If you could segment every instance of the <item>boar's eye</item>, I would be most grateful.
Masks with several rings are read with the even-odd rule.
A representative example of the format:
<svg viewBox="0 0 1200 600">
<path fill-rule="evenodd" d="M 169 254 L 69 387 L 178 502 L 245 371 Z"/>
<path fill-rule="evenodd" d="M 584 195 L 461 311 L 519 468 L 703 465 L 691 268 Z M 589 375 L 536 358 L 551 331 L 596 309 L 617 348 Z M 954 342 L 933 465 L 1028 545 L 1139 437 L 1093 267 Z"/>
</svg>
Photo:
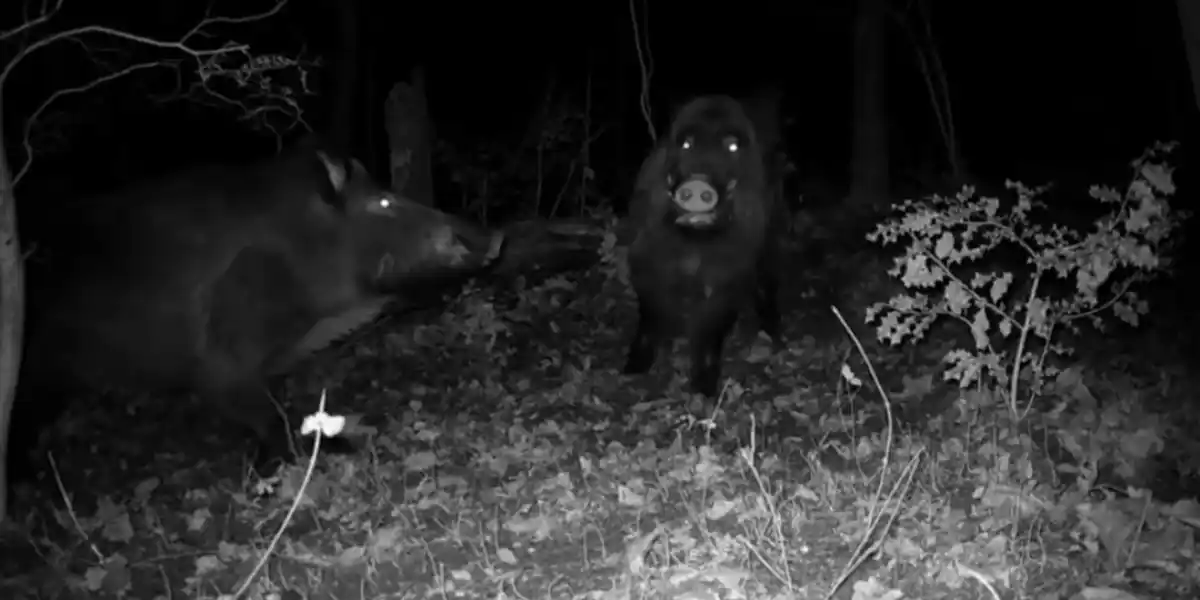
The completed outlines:
<svg viewBox="0 0 1200 600">
<path fill-rule="evenodd" d="M 689 136 L 682 141 L 681 146 L 682 150 L 688 150 L 692 148 L 694 144 L 693 139 Z"/>
<path fill-rule="evenodd" d="M 367 212 L 371 214 L 383 215 L 386 216 L 391 215 L 396 202 L 391 198 L 387 196 L 378 196 L 367 203 Z"/>
<path fill-rule="evenodd" d="M 739 142 L 737 138 L 733 136 L 727 136 L 723 141 L 723 143 L 729 153 L 737 153 L 739 149 Z"/>
</svg>

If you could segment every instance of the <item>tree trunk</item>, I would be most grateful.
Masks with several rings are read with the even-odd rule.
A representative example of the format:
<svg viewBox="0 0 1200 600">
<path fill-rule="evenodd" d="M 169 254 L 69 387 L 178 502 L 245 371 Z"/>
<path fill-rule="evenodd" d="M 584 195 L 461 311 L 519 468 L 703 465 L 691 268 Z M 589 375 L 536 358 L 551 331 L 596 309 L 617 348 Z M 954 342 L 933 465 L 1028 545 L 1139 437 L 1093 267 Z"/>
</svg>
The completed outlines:
<svg viewBox="0 0 1200 600">
<path fill-rule="evenodd" d="M 385 128 L 381 122 L 382 112 L 379 105 L 377 62 L 377 54 L 374 50 L 360 53 L 359 73 L 362 83 L 362 93 L 358 98 L 357 107 L 363 116 L 359 126 L 364 138 L 360 156 L 375 175 L 387 171 Z M 369 23 L 370 13 L 366 15 Z"/>
<path fill-rule="evenodd" d="M 1194 96 L 1193 100 L 1200 109 L 1200 4 L 1192 0 L 1177 0 L 1177 4 L 1190 74 Z"/>
<path fill-rule="evenodd" d="M 410 83 L 399 82 L 395 85 L 388 96 L 385 107 L 386 126 L 388 131 L 391 181 L 391 190 L 412 200 L 428 206 L 434 206 L 432 174 L 432 157 L 433 127 L 428 115 L 423 68 L 418 67 L 413 70 Z"/>
<path fill-rule="evenodd" d="M 18 236 L 15 197 L 13 192 L 12 173 L 4 147 L 4 129 L 0 122 L 0 523 L 7 517 L 7 455 L 10 424 L 19 370 L 22 344 L 24 313 L 24 279 L 22 255 Z"/>
<path fill-rule="evenodd" d="M 854 31 L 854 114 L 850 196 L 847 201 L 852 213 L 868 211 L 886 202 L 889 184 L 888 146 L 886 103 L 886 0 L 858 0 Z"/>
<path fill-rule="evenodd" d="M 630 107 L 639 98 L 638 94 L 630 84 L 632 75 L 629 55 L 624 53 L 632 53 L 628 45 L 630 40 L 622 35 L 613 35 L 612 64 L 611 94 L 604 98 L 614 111 L 613 118 L 616 123 L 631 123 L 640 118 Z M 636 176 L 636 163 L 627 159 L 632 151 L 626 126 L 612 128 L 609 140 L 612 151 L 609 160 L 611 165 L 616 165 L 616 172 L 613 178 L 614 194 L 622 205 L 626 202 Z M 620 33 L 628 32 L 628 24 L 623 24 Z M 641 152 L 650 144 L 645 144 L 637 148 L 637 152 Z M 600 92 L 603 96 L 607 90 Z"/>
<path fill-rule="evenodd" d="M 329 136 L 335 147 L 343 152 L 354 154 L 355 145 L 354 132 L 358 130 L 356 121 L 357 107 L 356 100 L 360 76 L 359 63 L 359 4 L 355 2 L 342 2 L 332 8 L 338 19 L 338 48 L 335 85 L 333 96 L 332 119 Z"/>
</svg>

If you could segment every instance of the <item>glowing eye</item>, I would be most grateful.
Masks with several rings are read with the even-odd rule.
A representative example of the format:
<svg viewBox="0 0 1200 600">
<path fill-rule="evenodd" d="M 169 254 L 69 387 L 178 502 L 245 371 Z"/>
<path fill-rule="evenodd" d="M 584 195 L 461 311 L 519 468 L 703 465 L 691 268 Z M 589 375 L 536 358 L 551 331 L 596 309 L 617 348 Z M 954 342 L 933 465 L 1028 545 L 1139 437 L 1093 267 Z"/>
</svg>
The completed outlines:
<svg viewBox="0 0 1200 600">
<path fill-rule="evenodd" d="M 690 137 L 685 139 L 681 145 L 682 149 L 686 150 L 690 149 L 693 145 L 693 141 Z"/>
<path fill-rule="evenodd" d="M 391 209 L 395 203 L 390 197 L 382 196 L 374 198 L 366 204 L 366 210 L 368 213 L 386 216 L 391 215 Z"/>
<path fill-rule="evenodd" d="M 729 137 L 725 139 L 725 144 L 727 149 L 730 153 L 734 153 L 738 152 L 739 146 L 737 139 L 733 137 Z"/>
</svg>

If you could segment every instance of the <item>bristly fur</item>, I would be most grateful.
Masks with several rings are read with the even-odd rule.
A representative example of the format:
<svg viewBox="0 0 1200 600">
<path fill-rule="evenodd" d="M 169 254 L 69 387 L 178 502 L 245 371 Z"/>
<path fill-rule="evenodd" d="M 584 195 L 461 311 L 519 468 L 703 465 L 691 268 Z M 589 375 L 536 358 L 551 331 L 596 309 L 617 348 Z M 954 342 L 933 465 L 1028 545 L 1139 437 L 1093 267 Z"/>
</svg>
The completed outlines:
<svg viewBox="0 0 1200 600">
<path fill-rule="evenodd" d="M 777 303 L 776 228 L 771 225 L 777 196 L 767 179 L 767 171 L 758 141 L 761 136 L 739 101 L 727 96 L 707 96 L 693 100 L 680 109 L 667 135 L 643 163 L 631 201 L 630 219 L 634 235 L 629 254 L 631 277 L 639 302 L 639 319 L 625 371 L 632 374 L 648 371 L 655 359 L 658 346 L 675 335 L 686 334 L 692 345 L 692 387 L 697 392 L 713 395 L 720 380 L 720 352 L 742 306 L 752 301 L 763 329 L 778 341 L 780 325 Z M 673 198 L 674 188 L 694 176 L 712 184 L 720 196 L 715 209 L 721 226 L 700 235 L 676 224 L 678 208 Z"/>
<path fill-rule="evenodd" d="M 261 467 L 289 457 L 289 429 L 264 391 L 267 378 L 291 367 L 294 360 L 376 315 L 385 295 L 436 277 L 468 276 L 492 264 L 502 250 L 503 235 L 469 225 L 436 210 L 399 197 L 379 185 L 358 161 L 313 148 L 314 142 L 253 165 L 201 167 L 131 186 L 89 203 L 92 211 L 66 211 L 61 229 L 84 237 L 57 236 L 66 252 L 36 290 L 36 310 L 30 313 L 22 368 L 13 436 L 33 435 L 75 397 L 104 391 L 195 392 L 257 439 Z M 35 445 L 27 438 L 8 442 L 19 451 Z M 26 474 L 35 467 L 24 459 Z"/>
</svg>

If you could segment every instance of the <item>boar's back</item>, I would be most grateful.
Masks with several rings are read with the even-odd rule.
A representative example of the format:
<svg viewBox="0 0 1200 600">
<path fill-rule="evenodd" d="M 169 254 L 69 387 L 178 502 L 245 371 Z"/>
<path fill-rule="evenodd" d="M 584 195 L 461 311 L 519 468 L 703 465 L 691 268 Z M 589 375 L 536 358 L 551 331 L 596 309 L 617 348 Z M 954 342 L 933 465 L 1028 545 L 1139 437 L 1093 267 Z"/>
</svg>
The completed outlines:
<svg viewBox="0 0 1200 600">
<path fill-rule="evenodd" d="M 90 386 L 193 387 L 199 375 L 214 376 L 228 363 L 228 377 L 244 377 L 259 367 L 269 354 L 299 339 L 320 313 L 353 304 L 360 295 L 346 233 L 344 201 L 337 191 L 339 169 L 326 155 L 302 150 L 254 165 L 238 167 L 203 167 L 101 197 L 76 210 L 65 228 L 75 239 L 60 237 L 56 261 L 34 294 L 27 361 L 35 373 L 57 378 L 67 373 Z"/>
</svg>

